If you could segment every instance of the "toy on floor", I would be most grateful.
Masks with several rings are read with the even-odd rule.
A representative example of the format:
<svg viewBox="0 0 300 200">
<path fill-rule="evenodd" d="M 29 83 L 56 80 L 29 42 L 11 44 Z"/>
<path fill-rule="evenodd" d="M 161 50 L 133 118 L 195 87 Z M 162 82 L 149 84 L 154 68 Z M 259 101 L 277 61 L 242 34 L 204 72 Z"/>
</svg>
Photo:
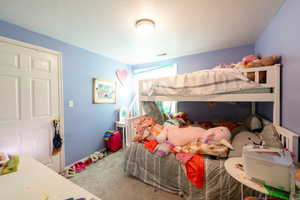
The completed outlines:
<svg viewBox="0 0 300 200">
<path fill-rule="evenodd" d="M 68 168 L 61 173 L 61 175 L 65 177 L 66 178 L 71 178 L 75 176 L 76 172 L 73 168 L 70 167 Z"/>
<path fill-rule="evenodd" d="M 97 161 L 102 159 L 107 155 L 106 152 L 107 151 L 97 151 L 93 153 L 92 153 L 87 159 L 83 161 L 79 161 L 73 164 L 73 165 L 62 172 L 61 175 L 67 178 L 70 178 L 76 175 L 76 173 L 78 173 L 84 170 L 90 165 L 93 163 L 97 162 Z"/>
<path fill-rule="evenodd" d="M 90 155 L 90 160 L 91 158 L 92 162 L 95 162 L 105 157 L 106 155 L 106 153 L 105 152 L 101 152 L 98 151 L 94 152 L 94 153 Z"/>
</svg>

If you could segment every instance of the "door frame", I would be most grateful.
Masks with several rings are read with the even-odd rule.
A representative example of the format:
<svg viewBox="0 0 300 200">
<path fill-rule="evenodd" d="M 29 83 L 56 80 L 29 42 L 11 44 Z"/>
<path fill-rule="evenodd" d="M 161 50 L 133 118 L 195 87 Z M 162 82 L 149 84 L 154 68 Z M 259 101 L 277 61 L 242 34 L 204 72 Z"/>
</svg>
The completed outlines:
<svg viewBox="0 0 300 200">
<path fill-rule="evenodd" d="M 59 84 L 58 82 L 59 100 L 59 105 L 60 125 L 60 134 L 64 142 L 64 108 L 63 87 L 63 72 L 62 57 L 62 53 L 60 52 L 49 49 L 39 46 L 24 42 L 0 36 L 0 41 L 3 42 L 17 46 L 18 46 L 31 49 L 36 51 L 48 53 L 57 56 L 58 78 Z M 63 143 L 61 151 L 60 160 L 60 171 L 64 170 L 65 164 L 65 147 L 64 143 Z"/>
</svg>

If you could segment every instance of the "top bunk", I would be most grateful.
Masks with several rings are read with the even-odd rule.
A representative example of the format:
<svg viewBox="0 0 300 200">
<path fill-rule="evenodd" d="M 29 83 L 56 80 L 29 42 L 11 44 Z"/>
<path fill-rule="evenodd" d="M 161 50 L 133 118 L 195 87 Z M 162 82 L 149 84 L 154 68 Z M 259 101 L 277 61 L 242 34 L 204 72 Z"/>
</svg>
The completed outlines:
<svg viewBox="0 0 300 200">
<path fill-rule="evenodd" d="M 205 70 L 169 77 L 141 80 L 139 82 L 139 101 L 192 101 L 215 102 L 278 102 L 280 99 L 280 63 L 272 66 L 238 69 L 215 69 Z"/>
</svg>

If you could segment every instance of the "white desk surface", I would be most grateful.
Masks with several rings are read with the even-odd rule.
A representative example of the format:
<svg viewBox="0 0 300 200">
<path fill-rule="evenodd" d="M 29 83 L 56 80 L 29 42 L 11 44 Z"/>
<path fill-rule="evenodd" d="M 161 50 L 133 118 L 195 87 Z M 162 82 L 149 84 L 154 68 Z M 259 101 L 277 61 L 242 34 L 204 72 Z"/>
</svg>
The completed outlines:
<svg viewBox="0 0 300 200">
<path fill-rule="evenodd" d="M 0 176 L 0 199 L 7 200 L 46 200 L 47 196 L 49 198 L 47 200 L 64 200 L 72 197 L 75 199 L 80 198 L 84 198 L 87 200 L 101 200 L 82 188 L 63 177 L 50 169 L 37 161 L 27 156 L 20 156 L 20 163 L 17 172 L 4 175 Z"/>
<path fill-rule="evenodd" d="M 250 177 L 247 176 L 244 171 L 241 170 L 236 167 L 236 164 L 242 164 L 243 166 L 243 159 L 240 157 L 236 157 L 234 158 L 228 158 L 225 162 L 225 168 L 228 173 L 234 178 L 242 184 L 257 191 L 262 193 L 267 194 L 267 190 L 264 187 L 264 186 L 258 184 L 250 180 Z"/>
</svg>

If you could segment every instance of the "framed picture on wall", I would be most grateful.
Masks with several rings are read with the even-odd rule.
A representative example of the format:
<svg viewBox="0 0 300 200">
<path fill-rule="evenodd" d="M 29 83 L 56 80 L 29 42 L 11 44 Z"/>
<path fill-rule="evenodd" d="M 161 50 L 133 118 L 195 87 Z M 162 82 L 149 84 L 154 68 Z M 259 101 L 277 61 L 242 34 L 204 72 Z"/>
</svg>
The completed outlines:
<svg viewBox="0 0 300 200">
<path fill-rule="evenodd" d="M 116 83 L 115 81 L 111 81 L 105 80 L 98 78 L 94 78 L 93 81 L 93 103 L 96 104 L 115 104 L 116 102 Z"/>
</svg>

